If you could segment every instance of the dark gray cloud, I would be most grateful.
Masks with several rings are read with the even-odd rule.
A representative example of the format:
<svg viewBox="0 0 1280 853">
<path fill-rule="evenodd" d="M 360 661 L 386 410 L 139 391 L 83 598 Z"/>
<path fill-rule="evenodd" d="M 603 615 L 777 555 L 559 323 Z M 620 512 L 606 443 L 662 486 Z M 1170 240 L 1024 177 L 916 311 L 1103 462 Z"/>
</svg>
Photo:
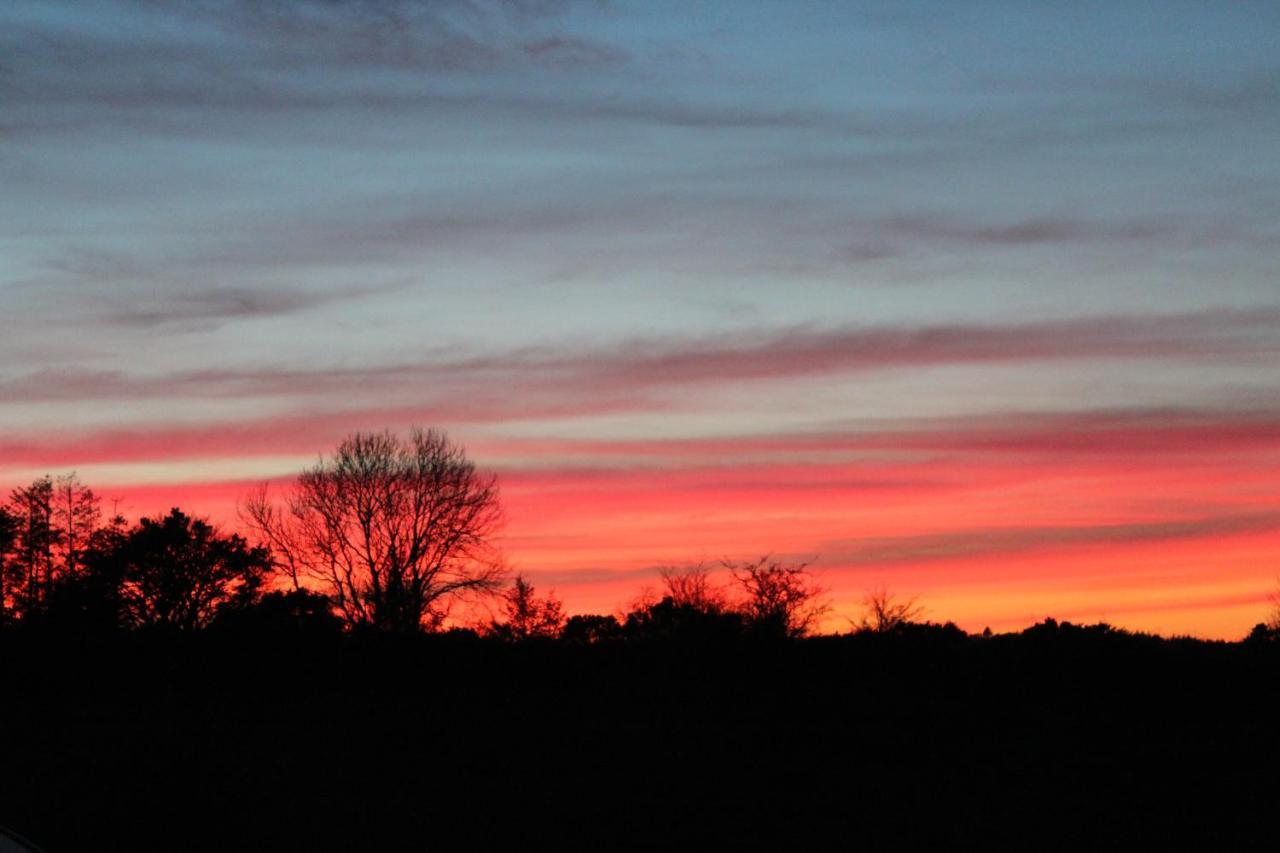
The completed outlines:
<svg viewBox="0 0 1280 853">
<path fill-rule="evenodd" d="M 594 65 L 627 60 L 625 50 L 561 31 L 564 18 L 574 8 L 595 5 L 591 3 L 490 0 L 285 0 L 267 3 L 252 0 L 125 0 L 109 5 L 121 25 L 111 37 L 83 30 L 72 32 L 50 23 L 40 27 L 30 24 L 13 34 L 13 42 L 26 49 L 16 51 L 8 67 L 16 75 L 24 59 L 36 56 L 72 67 L 84 67 L 91 62 L 112 64 L 118 69 L 172 62 L 178 76 L 200 69 L 212 77 L 236 66 L 237 53 L 251 53 L 264 67 L 280 70 L 315 68 L 358 68 L 432 71 L 475 71 L 537 63 Z"/>
<path fill-rule="evenodd" d="M 432 2 L 287 0 L 282 2 L 159 0 L 117 3 L 125 35 L 20 22 L 0 34 L 0 44 L 10 61 L 0 79 L 0 96 L 17 116 L 5 123 L 9 137 L 99 127 L 143 128 L 158 133 L 216 135 L 239 115 L 256 122 L 284 112 L 329 112 L 430 115 L 440 110 L 548 121 L 652 124 L 692 130 L 811 129 L 879 138 L 920 131 L 922 117 L 892 116 L 873 109 L 860 114 L 758 104 L 748 97 L 714 100 L 675 94 L 654 86 L 651 72 L 636 72 L 618 86 L 593 86 L 590 75 L 629 65 L 634 60 L 627 48 L 575 32 L 566 23 L 575 10 L 605 8 L 600 2 L 527 3 L 480 0 L 436 0 Z M 527 84 L 539 73 L 577 72 L 581 85 L 546 87 Z M 489 75 L 489 83 L 469 85 Z"/>
<path fill-rule="evenodd" d="M 372 292 L 385 292 L 385 289 L 359 288 L 325 290 L 314 288 L 290 287 L 210 287 L 194 289 L 175 289 L 164 294 L 141 298 L 132 303 L 107 310 L 98 320 L 121 326 L 147 328 L 176 325 L 188 327 L 194 324 L 204 326 L 228 321 L 294 314 L 324 305 L 366 296 Z"/>
<path fill-rule="evenodd" d="M 328 305 L 388 294 L 403 288 L 402 282 L 326 285 L 270 283 L 241 284 L 226 280 L 227 272 L 244 271 L 246 262 L 253 270 L 262 270 L 281 259 L 262 256 L 253 261 L 229 252 L 224 260 L 190 255 L 173 258 L 144 258 L 125 252 L 82 248 L 48 261 L 45 273 L 21 285 L 30 299 L 52 301 L 56 307 L 43 309 L 67 327 L 173 331 L 207 330 L 232 321 L 291 315 Z"/>
<path fill-rule="evenodd" d="M 988 224 L 944 216 L 911 216 L 881 220 L 878 224 L 884 231 L 911 240 L 939 240 L 960 243 L 1011 246 L 1062 243 L 1147 241 L 1177 234 L 1181 230 L 1172 223 L 1149 220 L 1119 222 L 1102 219 L 1094 221 L 1064 218 L 1040 218 L 1002 223 Z"/>
<path fill-rule="evenodd" d="M 11 117 L 5 123 L 6 137 L 98 126 L 142 126 L 158 131 L 182 132 L 182 110 L 202 113 L 205 119 L 306 110 L 424 110 L 466 104 L 473 97 L 435 90 L 434 82 L 455 76 L 600 69 L 628 62 L 626 49 L 564 30 L 564 16 L 579 4 L 503 2 L 499 0 L 435 0 L 431 2 L 291 0 L 270 4 L 242 0 L 141 0 L 89 6 L 86 10 L 112 21 L 112 28 L 67 25 L 66 18 L 22 16 L 0 30 L 0 51 L 7 59 L 0 73 L 0 98 Z M 72 122 L 66 111 L 79 110 Z"/>
</svg>

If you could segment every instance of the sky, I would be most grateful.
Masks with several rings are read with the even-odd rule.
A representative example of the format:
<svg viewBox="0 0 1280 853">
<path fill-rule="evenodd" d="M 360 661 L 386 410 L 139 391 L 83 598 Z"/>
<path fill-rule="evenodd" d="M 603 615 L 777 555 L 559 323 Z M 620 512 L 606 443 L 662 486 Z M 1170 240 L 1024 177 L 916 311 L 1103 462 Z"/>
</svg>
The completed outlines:
<svg viewBox="0 0 1280 853">
<path fill-rule="evenodd" d="M 656 568 L 761 556 L 809 562 L 831 594 L 830 630 L 845 628 L 870 587 L 918 597 L 930 619 L 1012 631 L 1048 616 L 1208 637 L 1238 637 L 1266 616 L 1280 570 L 1280 10 L 1273 2 L 576 2 L 552 0 L 135 0 L 6 0 L 0 14 L 0 487 L 70 470 L 131 517 L 178 505 L 234 528 L 237 500 L 256 482 L 292 476 L 354 430 L 441 426 L 499 481 L 508 521 L 500 542 L 510 564 L 576 612 L 610 612 L 656 579 Z"/>
</svg>

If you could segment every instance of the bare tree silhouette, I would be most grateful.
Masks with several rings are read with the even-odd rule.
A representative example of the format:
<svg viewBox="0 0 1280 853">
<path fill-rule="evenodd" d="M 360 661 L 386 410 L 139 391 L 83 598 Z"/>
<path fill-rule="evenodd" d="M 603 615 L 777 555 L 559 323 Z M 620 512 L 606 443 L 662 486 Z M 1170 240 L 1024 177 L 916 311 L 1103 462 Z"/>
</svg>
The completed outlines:
<svg viewBox="0 0 1280 853">
<path fill-rule="evenodd" d="M 62 571 L 67 575 L 75 575 L 79 569 L 83 553 L 101 520 L 100 501 L 93 491 L 82 484 L 74 472 L 57 478 L 54 483 L 52 510 L 52 521 L 55 526 L 62 556 Z"/>
<path fill-rule="evenodd" d="M 406 441 L 389 432 L 351 434 L 332 455 L 296 478 L 282 504 L 277 504 L 263 485 L 242 504 L 242 517 L 277 554 L 277 563 L 298 587 L 308 580 L 319 584 L 352 625 L 399 631 L 438 628 L 456 599 L 471 593 L 493 593 L 502 583 L 501 557 L 490 541 L 503 522 L 494 476 L 480 474 L 461 448 L 440 431 L 413 429 Z"/>
<path fill-rule="evenodd" d="M 815 582 L 808 570 L 807 563 L 785 564 L 765 555 L 754 561 L 724 562 L 746 597 L 741 605 L 743 614 L 748 624 L 759 630 L 794 638 L 805 636 L 814 630 L 822 616 L 830 609 L 824 597 L 825 590 Z"/>
<path fill-rule="evenodd" d="M 680 568 L 667 567 L 659 570 L 665 593 L 677 607 L 685 607 L 708 613 L 720 612 L 728 609 L 728 599 L 724 589 L 715 584 L 707 567 L 701 564 L 692 567 Z"/>
<path fill-rule="evenodd" d="M 1264 625 L 1273 632 L 1280 634 L 1280 575 L 1276 580 L 1276 589 L 1267 597 L 1272 608 Z"/>
<path fill-rule="evenodd" d="M 860 621 L 854 624 L 860 630 L 881 633 L 889 632 L 917 620 L 923 615 L 924 611 L 915 598 L 900 598 L 882 586 L 869 589 L 863 599 L 864 612 Z"/>
</svg>

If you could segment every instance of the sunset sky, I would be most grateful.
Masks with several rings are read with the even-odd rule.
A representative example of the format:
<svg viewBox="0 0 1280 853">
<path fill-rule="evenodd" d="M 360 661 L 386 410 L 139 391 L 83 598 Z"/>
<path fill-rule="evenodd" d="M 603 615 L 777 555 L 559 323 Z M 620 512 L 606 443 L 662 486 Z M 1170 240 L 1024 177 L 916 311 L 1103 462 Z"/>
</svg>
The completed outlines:
<svg viewBox="0 0 1280 853">
<path fill-rule="evenodd" d="M 332 2 L 5 0 L 0 26 L 0 487 L 70 470 L 131 517 L 180 506 L 234 527 L 236 501 L 254 482 L 298 472 L 354 429 L 440 425 L 501 481 L 508 561 L 577 612 L 614 610 L 665 566 L 769 554 L 812 563 L 831 593 L 836 631 L 872 585 L 920 597 L 928 617 L 972 629 L 1015 630 L 1046 617 L 1234 639 L 1266 616 L 1280 570 L 1280 10 L 1275 2 L 587 2 L 462 0 Z"/>
</svg>

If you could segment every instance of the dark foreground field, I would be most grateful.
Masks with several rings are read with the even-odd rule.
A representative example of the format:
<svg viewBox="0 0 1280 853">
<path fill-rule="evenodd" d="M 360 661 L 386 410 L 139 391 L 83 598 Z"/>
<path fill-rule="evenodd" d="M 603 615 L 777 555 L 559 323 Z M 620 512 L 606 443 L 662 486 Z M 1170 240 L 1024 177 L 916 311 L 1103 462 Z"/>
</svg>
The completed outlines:
<svg viewBox="0 0 1280 853">
<path fill-rule="evenodd" d="M 35 634 L 2 636 L 0 821 L 53 853 L 111 850 L 423 850 L 464 848 L 604 848 L 622 846 L 883 849 L 937 845 L 1063 849 L 1201 844 L 1210 849 L 1275 848 L 1280 787 L 1280 644 L 1167 641 L 1049 625 L 1015 635 L 984 639 L 936 629 L 779 643 L 504 644 L 464 637 L 372 638 L 129 635 L 97 640 L 46 640 Z"/>
</svg>

